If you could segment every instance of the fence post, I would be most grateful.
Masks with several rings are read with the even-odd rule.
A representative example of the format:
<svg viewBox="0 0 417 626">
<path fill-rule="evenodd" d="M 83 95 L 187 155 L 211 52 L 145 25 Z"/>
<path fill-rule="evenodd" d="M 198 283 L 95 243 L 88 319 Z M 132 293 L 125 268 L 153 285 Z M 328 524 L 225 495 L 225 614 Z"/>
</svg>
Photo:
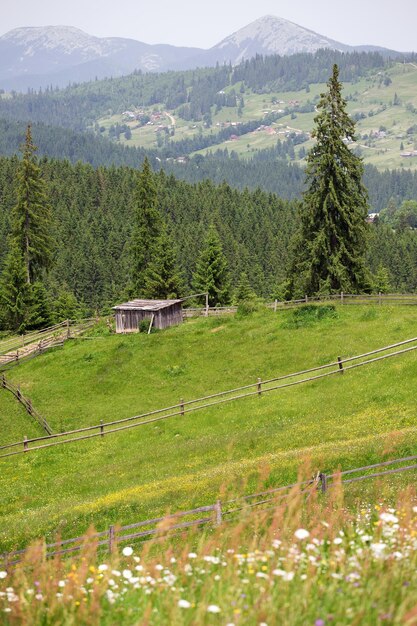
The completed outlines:
<svg viewBox="0 0 417 626">
<path fill-rule="evenodd" d="M 27 436 L 25 434 L 23 443 L 24 445 L 24 452 L 27 452 L 28 450 L 28 444 L 27 440 L 28 440 Z"/>
<path fill-rule="evenodd" d="M 183 416 L 185 414 L 184 403 L 184 399 L 181 398 L 180 401 L 180 414 Z"/>
<path fill-rule="evenodd" d="M 343 362 L 341 357 L 339 355 L 337 358 L 340 372 L 343 374 L 344 373 L 343 368 Z"/>
<path fill-rule="evenodd" d="M 19 351 L 17 348 L 16 353 L 16 360 L 18 363 L 19 359 Z"/>
<path fill-rule="evenodd" d="M 221 525 L 222 521 L 222 512 L 221 501 L 219 500 L 217 500 L 214 506 L 215 514 L 215 525 L 217 526 Z"/>
<path fill-rule="evenodd" d="M 42 339 L 39 342 L 38 347 L 39 353 L 42 353 L 43 348 Z"/>
<path fill-rule="evenodd" d="M 306 293 L 305 298 L 305 299 L 306 304 L 308 301 L 308 297 Z"/>
<path fill-rule="evenodd" d="M 278 311 L 277 310 L 277 299 L 275 299 L 274 306 L 274 312 Z"/>
<path fill-rule="evenodd" d="M 109 528 L 109 533 L 108 544 L 109 552 L 112 553 L 116 546 L 116 541 L 115 528 L 112 524 Z"/>
<path fill-rule="evenodd" d="M 342 306 L 344 303 L 344 295 L 343 290 L 340 295 L 341 301 Z"/>
<path fill-rule="evenodd" d="M 209 313 L 209 295 L 210 294 L 206 293 L 206 301 L 205 312 L 205 316 L 208 317 Z"/>
<path fill-rule="evenodd" d="M 262 391 L 261 390 L 262 381 L 261 378 L 258 378 L 257 381 L 257 388 L 258 396 L 261 396 Z"/>
<path fill-rule="evenodd" d="M 321 485 L 321 492 L 324 493 L 327 491 L 327 477 L 324 473 L 320 473 L 319 476 L 320 481 Z"/>
<path fill-rule="evenodd" d="M 69 339 L 71 335 L 70 330 L 70 321 L 68 318 L 66 321 L 67 335 L 67 339 Z"/>
<path fill-rule="evenodd" d="M 100 433 L 103 438 L 104 435 L 104 428 L 103 421 L 101 418 L 100 423 Z"/>
<path fill-rule="evenodd" d="M 382 302 L 382 296 L 381 292 L 379 292 L 378 297 L 378 302 L 380 306 Z"/>
</svg>

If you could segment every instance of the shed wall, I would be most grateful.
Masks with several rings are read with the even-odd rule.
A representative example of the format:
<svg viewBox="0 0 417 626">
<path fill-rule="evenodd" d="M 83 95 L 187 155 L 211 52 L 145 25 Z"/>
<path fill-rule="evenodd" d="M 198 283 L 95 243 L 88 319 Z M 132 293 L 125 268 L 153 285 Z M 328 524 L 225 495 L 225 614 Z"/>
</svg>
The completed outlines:
<svg viewBox="0 0 417 626">
<path fill-rule="evenodd" d="M 181 303 L 177 303 L 159 310 L 160 311 L 138 310 L 127 309 L 115 311 L 116 329 L 116 333 L 121 333 L 138 332 L 140 323 L 144 320 L 150 321 L 153 314 L 155 315 L 153 325 L 157 329 L 163 329 L 173 325 L 182 323 L 183 319 Z"/>
</svg>

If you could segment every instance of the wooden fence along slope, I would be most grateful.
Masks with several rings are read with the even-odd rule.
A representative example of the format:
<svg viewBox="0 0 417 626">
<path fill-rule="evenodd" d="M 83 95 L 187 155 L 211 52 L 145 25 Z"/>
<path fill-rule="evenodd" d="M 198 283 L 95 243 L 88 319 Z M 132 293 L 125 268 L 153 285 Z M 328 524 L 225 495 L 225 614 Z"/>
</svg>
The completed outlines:
<svg viewBox="0 0 417 626">
<path fill-rule="evenodd" d="M 99 437 L 178 416 L 183 416 L 188 413 L 233 401 L 261 395 L 272 391 L 309 382 L 330 376 L 343 374 L 347 371 L 389 358 L 417 350 L 417 337 L 376 349 L 369 352 L 344 359 L 340 357 L 335 361 L 328 364 L 262 381 L 259 377 L 255 383 L 188 401 L 181 400 L 178 404 L 127 418 L 106 422 L 61 433 L 51 434 L 46 436 L 33 438 L 0 446 L 0 459 L 28 452 Z M 396 347 L 401 349 L 392 352 Z M 20 448 L 12 452 L 12 448 Z M 30 446 L 34 443 L 40 445 Z M 327 369 L 331 371 L 322 372 Z"/>
<path fill-rule="evenodd" d="M 274 510 L 281 501 L 291 497 L 293 488 L 300 488 L 299 492 L 308 498 L 315 488 L 324 494 L 337 484 L 336 478 L 344 485 L 417 469 L 417 463 L 405 464 L 417 460 L 417 455 L 413 455 L 329 474 L 318 472 L 312 479 L 263 491 L 223 502 L 218 500 L 213 504 L 123 526 L 111 525 L 107 530 L 51 543 L 44 545 L 46 558 L 80 551 L 85 543 L 93 543 L 106 549 L 111 553 L 116 549 L 118 544 L 128 541 L 137 540 L 144 541 L 183 532 L 192 528 L 201 528 L 208 525 L 216 526 L 232 520 L 235 514 L 257 510 L 266 511 Z M 3 563 L 2 567 L 6 568 L 21 562 L 26 549 L 0 554 L 0 559 Z M 390 466 L 399 466 L 376 472 L 371 471 Z M 354 475 L 352 478 L 343 478 Z"/>
<path fill-rule="evenodd" d="M 28 334 L 10 338 L 0 342 L 0 370 L 3 371 L 20 362 L 39 355 L 51 348 L 63 345 L 66 340 L 78 336 L 93 326 L 96 320 L 92 318 L 78 321 L 67 320 L 59 324 L 37 331 Z"/>
</svg>

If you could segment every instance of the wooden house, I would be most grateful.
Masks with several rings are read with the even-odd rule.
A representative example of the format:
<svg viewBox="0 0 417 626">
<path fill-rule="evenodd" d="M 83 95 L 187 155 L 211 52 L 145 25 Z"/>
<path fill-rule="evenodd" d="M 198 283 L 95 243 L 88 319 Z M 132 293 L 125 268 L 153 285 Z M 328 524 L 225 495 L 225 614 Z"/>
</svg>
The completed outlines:
<svg viewBox="0 0 417 626">
<path fill-rule="evenodd" d="M 147 300 L 137 299 L 119 305 L 114 307 L 116 324 L 116 333 L 121 333 L 138 332 L 140 324 L 143 320 L 149 321 L 150 327 L 154 327 L 159 329 L 163 329 L 183 322 L 182 304 L 182 300 L 178 299 L 172 300 Z"/>
</svg>

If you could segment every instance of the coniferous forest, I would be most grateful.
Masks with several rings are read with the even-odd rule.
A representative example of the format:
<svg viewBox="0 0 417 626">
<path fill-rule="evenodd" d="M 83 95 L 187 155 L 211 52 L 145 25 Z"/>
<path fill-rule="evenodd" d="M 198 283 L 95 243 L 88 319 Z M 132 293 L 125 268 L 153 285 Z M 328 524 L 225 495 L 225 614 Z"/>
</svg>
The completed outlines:
<svg viewBox="0 0 417 626">
<path fill-rule="evenodd" d="M 67 317 L 69 313 L 86 314 L 105 310 L 131 293 L 131 241 L 135 219 L 135 196 L 138 183 L 138 170 L 126 167 L 93 167 L 87 164 L 42 158 L 39 164 L 51 207 L 50 234 L 54 243 L 50 268 L 44 280 L 50 301 L 59 303 L 54 319 Z M 191 184 L 161 172 L 151 174 L 156 190 L 156 210 L 171 239 L 184 287 L 184 293 L 192 293 L 193 275 L 199 261 L 198 257 L 209 228 L 213 224 L 220 238 L 230 277 L 230 301 L 243 273 L 247 275 L 250 286 L 257 295 L 268 299 L 285 297 L 285 282 L 288 268 L 290 243 L 296 229 L 299 201 L 282 200 L 274 194 L 263 191 L 235 190 L 225 183 L 218 185 L 208 181 Z M 390 220 L 396 212 L 389 212 L 370 228 L 367 264 L 375 280 L 375 291 L 386 288 L 408 292 L 417 290 L 417 234 L 406 222 L 394 229 Z M 13 210 L 17 201 L 16 181 L 21 161 L 18 157 L 4 158 L 0 158 L 0 181 L 2 210 L 0 219 L 1 263 L 3 269 L 8 251 L 8 236 L 12 230 Z M 407 215 L 416 211 L 412 201 Z M 381 283 L 381 270 L 386 282 Z"/>
</svg>

